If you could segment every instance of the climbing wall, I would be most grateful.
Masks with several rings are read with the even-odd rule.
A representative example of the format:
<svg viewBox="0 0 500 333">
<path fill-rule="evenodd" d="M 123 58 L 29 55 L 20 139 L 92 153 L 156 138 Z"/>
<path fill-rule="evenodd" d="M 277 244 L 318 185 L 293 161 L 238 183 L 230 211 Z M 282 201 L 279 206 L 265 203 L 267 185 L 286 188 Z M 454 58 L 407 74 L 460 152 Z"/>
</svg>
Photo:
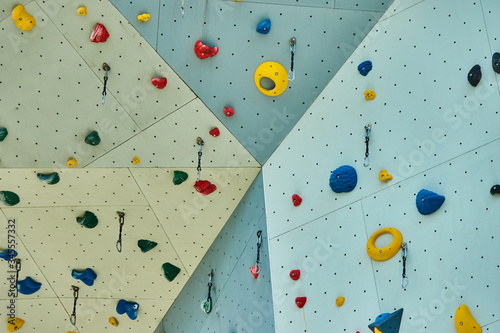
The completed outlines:
<svg viewBox="0 0 500 333">
<path fill-rule="evenodd" d="M 243 1 L 239 2 L 222 0 L 209 1 L 185 1 L 184 16 L 181 10 L 182 1 L 112 1 L 118 8 L 178 74 L 259 162 L 264 163 L 282 140 L 385 11 L 391 1 L 357 1 L 355 5 L 350 1 L 304 1 Z M 288 88 L 282 95 L 272 98 L 259 92 L 254 83 L 254 72 L 262 62 L 275 61 L 290 69 L 291 61 L 289 41 L 292 36 L 297 38 L 295 60 L 296 78 L 288 84 Z M 214 57 L 200 60 L 193 51 L 194 44 L 201 39 L 205 44 L 219 47 L 219 53 Z M 258 24 L 267 18 L 271 19 L 271 30 L 266 36 L 255 31 Z M 154 11 L 150 22 L 142 24 L 137 21 L 137 15 L 147 10 Z M 224 106 L 234 107 L 235 115 L 229 118 L 223 115 Z M 156 26 L 158 21 L 158 34 L 152 32 L 151 26 Z M 159 5 L 160 12 L 152 10 Z"/>
<path fill-rule="evenodd" d="M 492 53 L 499 51 L 499 37 L 494 27 L 494 17 L 500 10 L 500 4 L 494 1 L 463 1 L 458 8 L 453 1 L 396 1 L 368 35 L 292 130 L 263 168 L 272 276 L 275 323 L 277 332 L 311 332 L 324 331 L 369 332 L 367 326 L 380 314 L 404 308 L 401 331 L 416 332 L 454 331 L 453 317 L 458 306 L 466 304 L 484 331 L 494 331 L 498 325 L 499 285 L 495 281 L 500 265 L 494 254 L 499 250 L 497 239 L 500 229 L 494 218 L 500 213 L 497 196 L 490 195 L 490 188 L 500 181 L 496 172 L 500 163 L 498 127 L 500 123 L 497 107 L 500 100 L 497 74 L 492 70 Z M 369 258 L 366 251 L 367 240 L 375 231 L 387 227 L 398 228 L 408 244 L 407 269 L 409 284 L 405 289 L 401 285 L 402 265 L 401 251 L 390 260 L 378 262 Z M 357 185 L 352 192 L 336 194 L 328 186 L 331 171 L 343 165 L 353 166 L 357 172 Z M 430 216 L 421 215 L 416 208 L 416 195 L 422 188 L 446 196 L 443 206 Z M 482 79 L 476 88 L 466 80 L 469 71 L 476 63 L 482 67 Z M 369 147 L 370 166 L 364 167 L 366 124 L 371 124 Z M 356 66 L 366 60 L 373 61 L 373 70 L 365 77 L 359 74 Z M 392 236 L 382 235 L 375 244 L 380 248 L 389 245 Z M 385 168 L 394 178 L 382 183 L 377 174 Z M 307 304 L 300 310 L 294 303 L 295 297 L 307 296 Z M 363 92 L 370 88 L 377 94 L 375 100 L 365 101 Z M 291 197 L 297 193 L 304 199 L 300 207 L 293 207 Z M 303 273 L 298 281 L 291 280 L 289 274 L 292 269 L 300 269 Z M 334 302 L 339 295 L 345 297 L 345 304 L 338 308 Z"/>
<path fill-rule="evenodd" d="M 264 192 L 262 184 L 262 178 L 260 174 L 254 182 L 235 210 L 179 296 L 174 303 L 155 332 L 274 332 L 274 318 L 272 304 L 270 272 L 269 270 L 268 243 L 264 210 Z M 214 303 L 212 312 L 207 315 L 200 308 L 200 303 L 208 294 L 208 275 L 212 269 L 214 272 L 212 298 Z M 257 252 L 257 231 L 262 230 L 262 244 L 260 253 L 261 271 L 256 280 L 250 273 L 250 267 L 255 264 Z"/>
</svg>

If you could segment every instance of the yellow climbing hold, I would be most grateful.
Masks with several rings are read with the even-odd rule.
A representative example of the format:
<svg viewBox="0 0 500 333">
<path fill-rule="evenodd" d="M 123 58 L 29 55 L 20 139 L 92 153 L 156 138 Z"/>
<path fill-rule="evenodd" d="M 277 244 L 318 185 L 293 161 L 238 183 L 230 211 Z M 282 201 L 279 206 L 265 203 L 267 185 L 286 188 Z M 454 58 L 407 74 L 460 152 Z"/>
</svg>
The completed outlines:
<svg viewBox="0 0 500 333">
<path fill-rule="evenodd" d="M 77 14 L 81 16 L 86 16 L 87 14 L 87 8 L 85 7 L 81 7 L 77 9 Z"/>
<path fill-rule="evenodd" d="M 14 9 L 11 14 L 11 18 L 15 21 L 16 26 L 20 29 L 24 31 L 28 31 L 32 29 L 35 25 L 35 19 L 27 13 L 23 5 L 17 5 Z"/>
<path fill-rule="evenodd" d="M 392 180 L 393 178 L 393 176 L 387 172 L 388 171 L 384 169 L 379 172 L 379 176 L 378 176 L 380 181 L 385 181 Z"/>
<path fill-rule="evenodd" d="M 140 163 L 140 159 L 137 157 L 133 157 L 132 162 L 135 166 L 136 165 Z"/>
<path fill-rule="evenodd" d="M 71 331 L 67 331 L 67 333 L 76 333 L 78 332 Z"/>
<path fill-rule="evenodd" d="M 254 77 L 254 81 L 259 91 L 268 96 L 277 96 L 283 93 L 286 89 L 288 85 L 288 74 L 285 68 L 280 64 L 276 62 L 268 61 L 270 62 L 265 62 L 258 66 L 255 72 Z M 264 82 L 265 83 L 265 87 L 261 84 Z M 267 85 L 265 81 L 265 80 L 267 80 Z"/>
<path fill-rule="evenodd" d="M 457 333 L 481 333 L 482 329 L 481 327 L 474 318 L 471 313 L 469 309 L 466 305 L 462 305 L 457 308 L 454 319 L 454 322 Z"/>
<path fill-rule="evenodd" d="M 114 326 L 116 327 L 118 326 L 118 322 L 115 317 L 109 317 L 109 323 Z"/>
<path fill-rule="evenodd" d="M 375 327 L 374 329 L 374 333 L 383 333 Z"/>
<path fill-rule="evenodd" d="M 69 167 L 73 167 L 77 165 L 77 162 L 75 158 L 72 158 L 68 160 L 67 165 Z"/>
<path fill-rule="evenodd" d="M 368 240 L 366 249 L 369 256 L 374 260 L 379 261 L 383 261 L 387 260 L 391 258 L 398 252 L 401 247 L 403 240 L 402 234 L 397 229 L 393 228 L 383 228 L 374 233 Z M 393 237 L 391 244 L 386 247 L 382 248 L 378 248 L 375 246 L 375 242 L 378 237 L 387 233 L 391 234 Z"/>
<path fill-rule="evenodd" d="M 8 321 L 7 328 L 8 332 L 14 332 L 18 330 L 24 325 L 25 321 L 19 318 L 10 318 L 9 316 Z"/>
<path fill-rule="evenodd" d="M 376 96 L 376 94 L 372 91 L 374 90 L 368 90 L 364 92 L 365 98 L 365 100 L 373 100 Z"/>
<path fill-rule="evenodd" d="M 345 298 L 343 297 L 338 297 L 336 300 L 335 304 L 339 307 L 340 307 L 344 304 Z"/>
<path fill-rule="evenodd" d="M 150 14 L 145 13 L 138 16 L 138 21 L 141 22 L 147 22 L 150 18 L 151 17 Z"/>
</svg>

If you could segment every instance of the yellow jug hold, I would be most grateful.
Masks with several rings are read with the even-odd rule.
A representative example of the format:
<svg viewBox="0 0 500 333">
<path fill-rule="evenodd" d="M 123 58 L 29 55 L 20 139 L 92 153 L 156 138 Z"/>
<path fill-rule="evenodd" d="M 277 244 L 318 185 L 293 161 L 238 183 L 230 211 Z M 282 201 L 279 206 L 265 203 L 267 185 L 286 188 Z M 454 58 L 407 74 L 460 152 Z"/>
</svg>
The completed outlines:
<svg viewBox="0 0 500 333">
<path fill-rule="evenodd" d="M 11 14 L 11 18 L 15 21 L 16 26 L 20 29 L 24 31 L 28 31 L 32 29 L 35 25 L 35 19 L 27 13 L 23 5 L 17 5 L 14 9 Z"/>
</svg>

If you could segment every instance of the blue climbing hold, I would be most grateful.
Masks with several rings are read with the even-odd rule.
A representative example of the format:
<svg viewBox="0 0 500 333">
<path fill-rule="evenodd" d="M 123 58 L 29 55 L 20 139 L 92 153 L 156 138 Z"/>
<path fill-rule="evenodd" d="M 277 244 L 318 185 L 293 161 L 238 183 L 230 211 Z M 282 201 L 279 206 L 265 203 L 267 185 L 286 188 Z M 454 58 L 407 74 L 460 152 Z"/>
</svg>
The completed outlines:
<svg viewBox="0 0 500 333">
<path fill-rule="evenodd" d="M 30 295 L 36 292 L 40 289 L 42 284 L 33 280 L 31 277 L 27 276 L 24 280 L 18 281 L 17 286 L 19 293 L 26 295 Z"/>
<path fill-rule="evenodd" d="M 12 249 L 7 249 L 2 252 L 0 252 L 0 258 L 4 260 L 8 261 L 13 259 L 18 255 L 16 251 Z"/>
<path fill-rule="evenodd" d="M 49 184 L 47 185 L 52 185 L 56 184 L 60 181 L 60 177 L 58 173 L 57 172 L 53 172 L 53 173 L 46 174 L 38 173 L 37 175 L 38 179 L 44 183 Z"/>
<path fill-rule="evenodd" d="M 373 66 L 371 61 L 365 61 L 358 65 L 358 71 L 359 71 L 361 75 L 366 76 L 372 70 Z"/>
<path fill-rule="evenodd" d="M 129 318 L 133 320 L 137 319 L 139 304 L 135 302 L 129 302 L 123 299 L 121 299 L 118 303 L 116 309 L 117 313 L 121 315 L 122 314 L 126 313 L 129 317 Z"/>
<path fill-rule="evenodd" d="M 357 175 L 356 171 L 353 167 L 346 165 L 340 167 L 333 171 L 330 177 L 329 184 L 332 190 L 336 193 L 349 192 L 353 190 L 356 186 L 357 182 Z"/>
<path fill-rule="evenodd" d="M 428 215 L 433 213 L 439 209 L 442 205 L 445 200 L 445 197 L 428 190 L 423 189 L 417 194 L 416 201 L 416 205 L 419 212 L 423 215 Z"/>
<path fill-rule="evenodd" d="M 257 32 L 263 34 L 268 34 L 270 30 L 271 26 L 271 20 L 269 19 L 267 19 L 258 24 L 258 25 L 256 29 Z"/>
<path fill-rule="evenodd" d="M 400 326 L 403 312 L 403 308 L 402 308 L 390 314 L 386 313 L 380 315 L 376 318 L 375 322 L 368 325 L 369 329 L 375 332 L 375 327 L 379 331 L 383 333 L 398 333 Z"/>
<path fill-rule="evenodd" d="M 90 268 L 86 268 L 83 272 L 78 272 L 77 270 L 73 269 L 71 274 L 73 278 L 81 280 L 82 282 L 88 286 L 93 286 L 94 282 L 97 277 L 96 273 Z"/>
</svg>

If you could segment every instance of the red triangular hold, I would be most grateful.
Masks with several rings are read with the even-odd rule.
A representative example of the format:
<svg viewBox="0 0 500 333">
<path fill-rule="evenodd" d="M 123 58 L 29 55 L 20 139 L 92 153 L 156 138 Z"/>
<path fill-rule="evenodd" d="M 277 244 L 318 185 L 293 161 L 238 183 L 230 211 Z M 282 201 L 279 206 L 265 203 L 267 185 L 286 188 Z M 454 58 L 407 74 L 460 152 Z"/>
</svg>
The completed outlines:
<svg viewBox="0 0 500 333">
<path fill-rule="evenodd" d="M 298 297 L 295 299 L 295 303 L 299 308 L 303 308 L 306 303 L 307 299 L 307 297 Z"/>
<path fill-rule="evenodd" d="M 302 203 L 302 199 L 299 195 L 295 194 L 293 196 L 292 194 L 292 199 L 293 205 L 297 207 L 298 206 Z"/>
</svg>

